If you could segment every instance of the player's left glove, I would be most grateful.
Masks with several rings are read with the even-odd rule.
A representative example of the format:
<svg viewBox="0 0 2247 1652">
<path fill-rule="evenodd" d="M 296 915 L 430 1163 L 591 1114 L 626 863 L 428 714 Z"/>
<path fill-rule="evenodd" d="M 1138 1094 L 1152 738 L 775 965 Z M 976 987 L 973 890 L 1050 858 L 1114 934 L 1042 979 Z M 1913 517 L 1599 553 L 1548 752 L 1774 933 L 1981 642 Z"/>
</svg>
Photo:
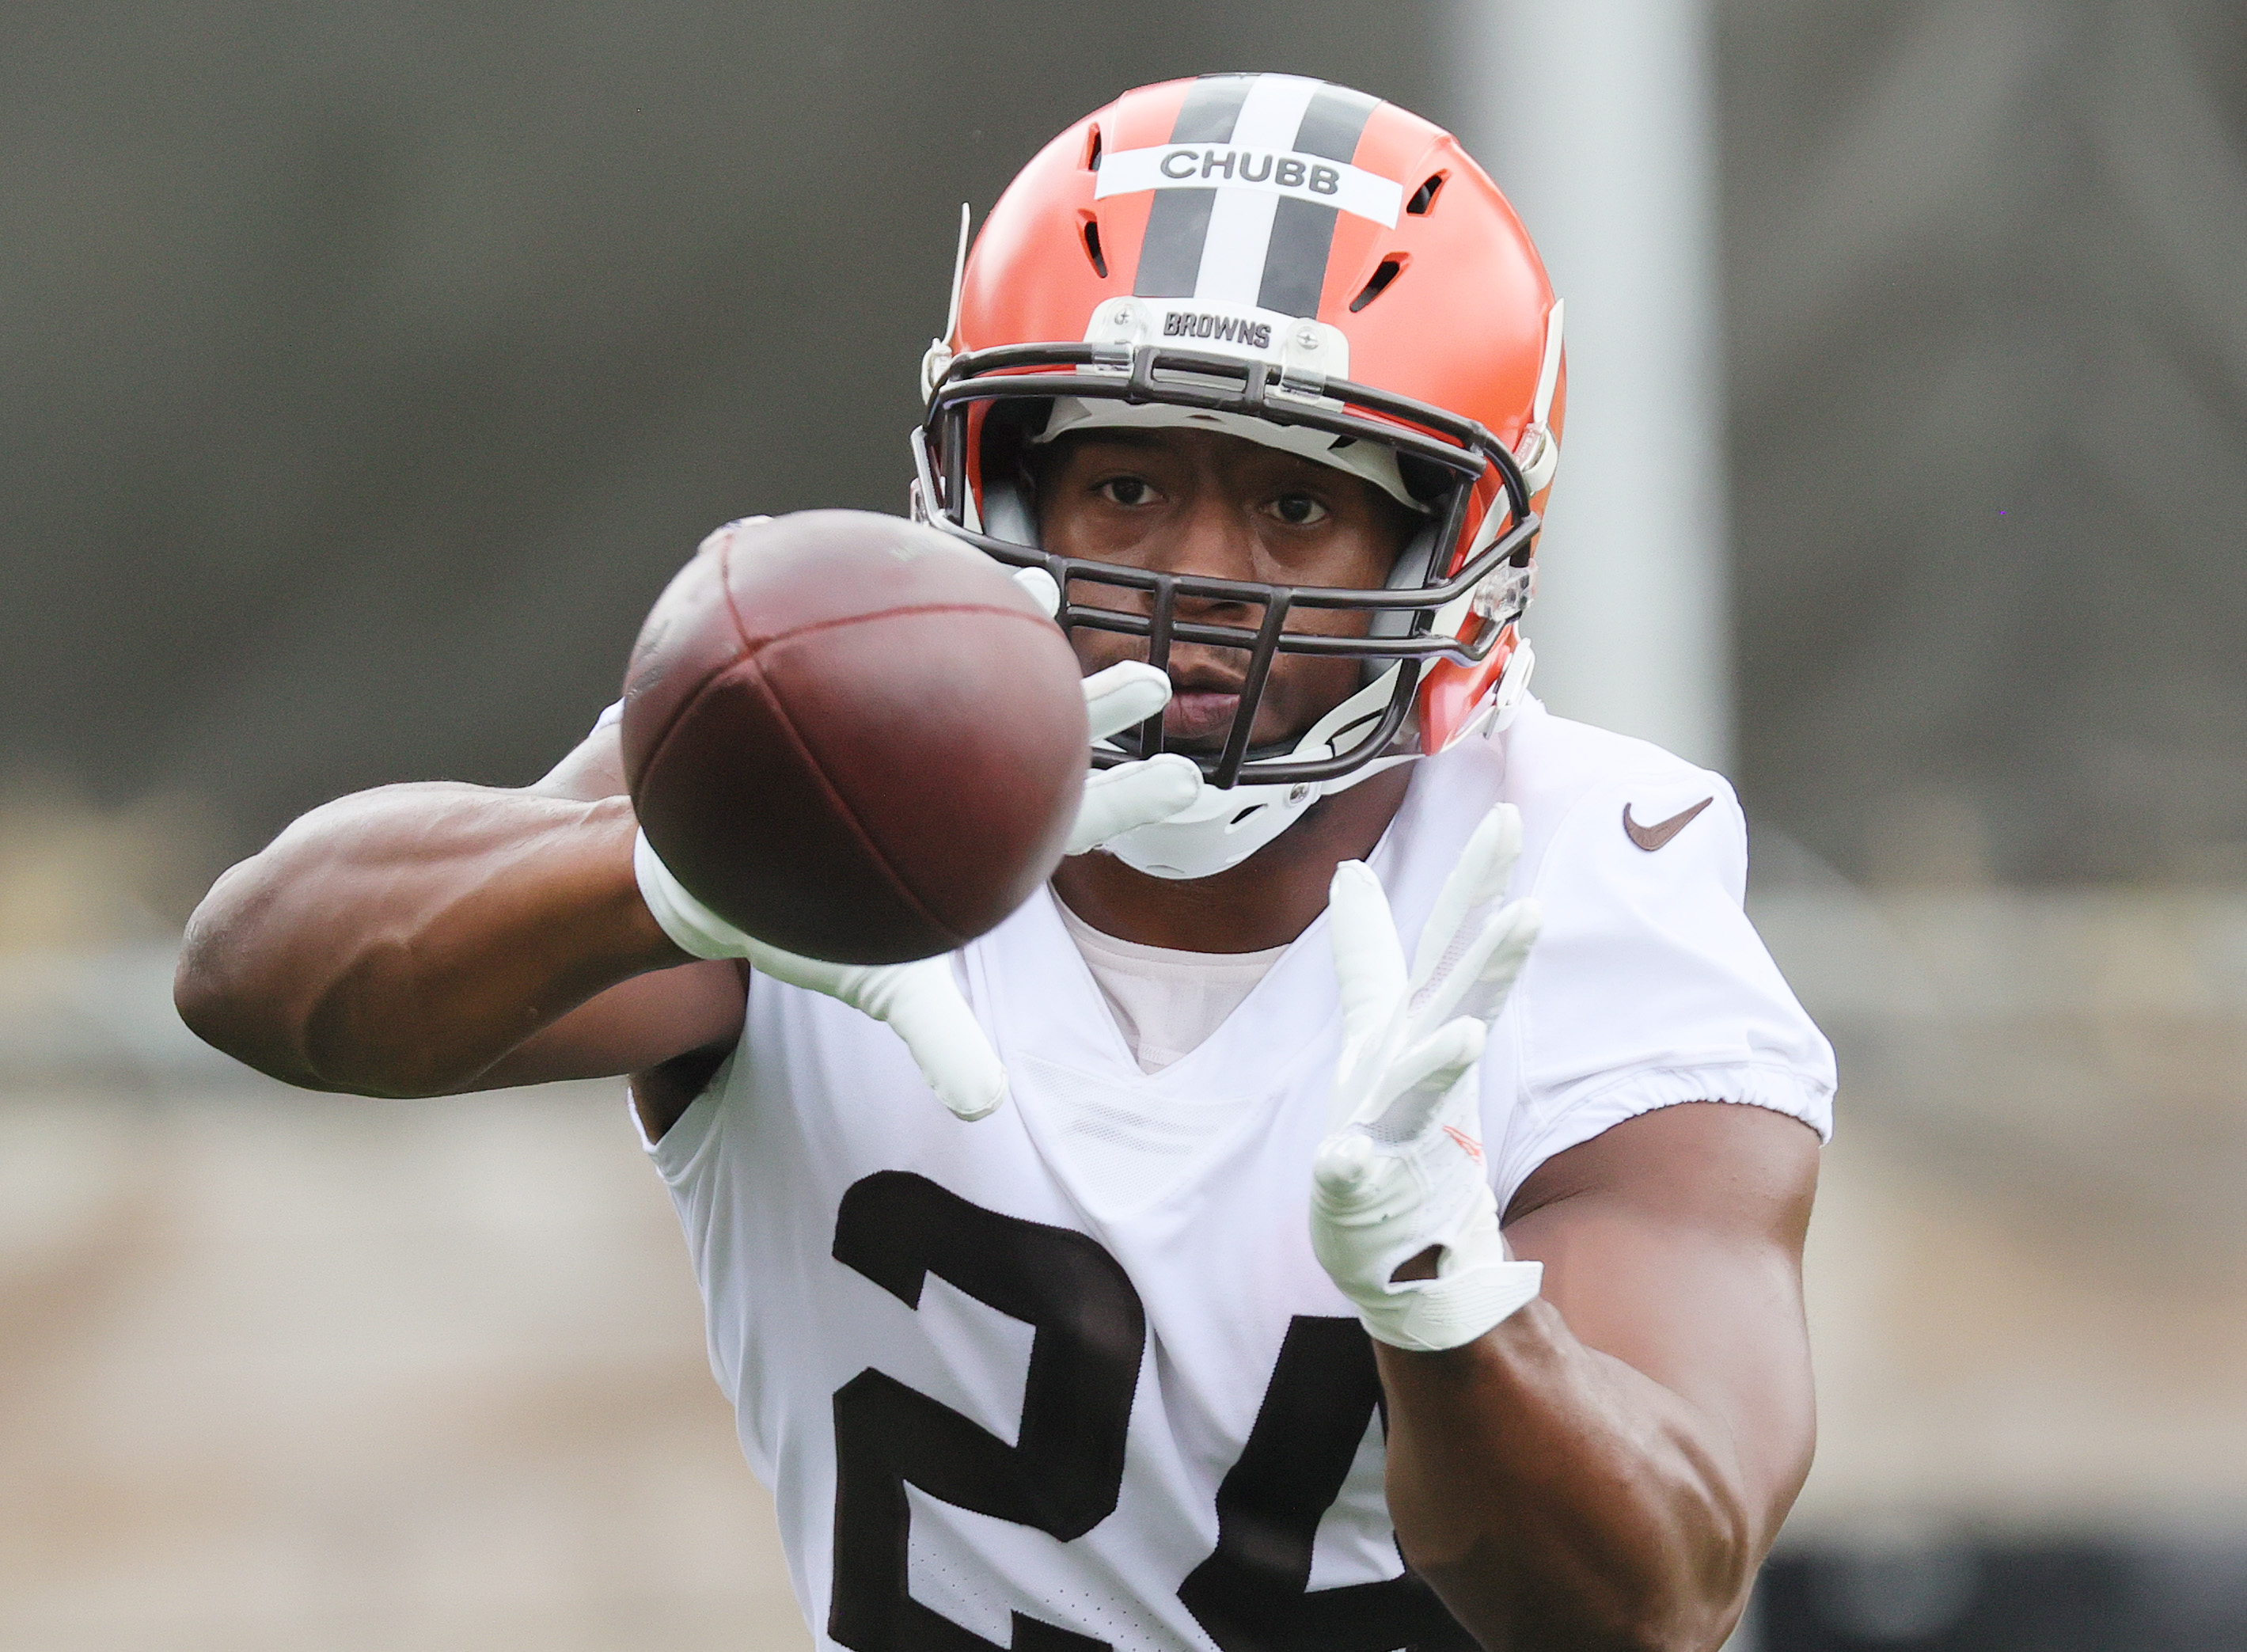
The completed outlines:
<svg viewBox="0 0 2247 1652">
<path fill-rule="evenodd" d="M 1338 866 L 1331 887 L 1329 919 L 1341 992 L 1344 1040 L 1330 1109 L 1331 1130 L 1315 1158 L 1311 1213 L 1313 1250 L 1376 1338 L 1399 1348 L 1431 1352 L 1454 1348 L 1479 1337 L 1538 1294 L 1542 1264 L 1512 1259 L 1501 1234 L 1481 1141 L 1478 1064 L 1487 1034 L 1535 941 L 1540 914 L 1528 899 L 1496 908 L 1520 848 L 1519 813 L 1502 804 L 1483 821 L 1435 903 L 1410 970 L 1380 882 L 1358 861 Z M 1397 1282 L 1396 1270 L 1432 1247 L 1440 1252 L 1433 1280 Z"/>
</svg>

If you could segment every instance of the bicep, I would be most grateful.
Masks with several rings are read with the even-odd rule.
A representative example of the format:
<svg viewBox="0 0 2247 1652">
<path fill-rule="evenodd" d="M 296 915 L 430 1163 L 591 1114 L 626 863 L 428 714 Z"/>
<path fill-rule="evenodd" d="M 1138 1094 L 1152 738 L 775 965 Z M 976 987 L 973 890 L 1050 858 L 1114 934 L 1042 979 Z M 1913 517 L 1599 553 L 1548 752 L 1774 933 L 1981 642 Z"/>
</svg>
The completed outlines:
<svg viewBox="0 0 2247 1652">
<path fill-rule="evenodd" d="M 1506 1236 L 1517 1254 L 1545 1263 L 1544 1293 L 1584 1345 L 1615 1358 L 1677 1394 L 1729 1436 L 1750 1501 L 1775 1526 L 1806 1473 L 1815 1433 L 1800 1259 L 1817 1173 L 1818 1137 L 1799 1121 L 1759 1107 L 1691 1102 L 1639 1116 L 1550 1159 L 1525 1182 L 1510 1209 Z"/>
<path fill-rule="evenodd" d="M 620 1075 L 654 1068 L 693 1053 L 729 1047 L 740 1037 L 746 1005 L 746 971 L 733 959 L 692 963 L 633 977 L 605 990 L 545 1027 L 479 1076 L 473 1088 L 485 1089 L 569 1079 Z"/>
</svg>

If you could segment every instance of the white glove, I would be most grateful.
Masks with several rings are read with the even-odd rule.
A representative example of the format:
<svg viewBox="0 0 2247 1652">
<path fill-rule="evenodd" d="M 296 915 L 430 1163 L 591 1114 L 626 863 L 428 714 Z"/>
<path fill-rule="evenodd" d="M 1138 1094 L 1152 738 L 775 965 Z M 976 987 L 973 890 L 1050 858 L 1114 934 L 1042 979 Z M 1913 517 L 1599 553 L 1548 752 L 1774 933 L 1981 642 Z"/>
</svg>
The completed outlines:
<svg viewBox="0 0 2247 1652">
<path fill-rule="evenodd" d="M 664 932 L 684 951 L 702 959 L 740 958 L 767 976 L 830 996 L 891 1026 L 905 1041 L 925 1080 L 947 1107 L 963 1120 L 977 1120 L 994 1112 L 1006 1098 L 1008 1083 L 1003 1066 L 960 990 L 948 959 L 941 956 L 899 965 L 848 965 L 810 959 L 760 941 L 713 912 L 677 880 L 641 832 L 635 839 L 634 870 L 643 898 Z M 1067 841 L 1066 853 L 1081 854 L 1123 831 L 1166 817 L 1193 802 L 1202 784 L 1197 766 L 1182 755 L 1166 754 L 1089 775 L 1077 818 Z M 1166 674 L 1142 664 L 1128 663 L 1103 670 L 1083 683 L 1093 737 L 1100 738 L 1159 713 L 1171 693 Z"/>
<path fill-rule="evenodd" d="M 1065 855 L 1082 855 L 1128 831 L 1166 819 L 1194 803 L 1204 785 L 1197 765 L 1185 754 L 1167 753 L 1089 773 L 1077 818 L 1066 842 Z M 1160 713 L 1172 692 L 1167 674 L 1141 662 L 1125 662 L 1106 668 L 1084 680 L 1091 739 L 1098 741 Z"/>
<path fill-rule="evenodd" d="M 710 911 L 680 884 L 662 862 L 642 831 L 634 841 L 634 870 L 642 897 L 666 934 L 684 951 L 702 959 L 739 958 L 771 978 L 830 996 L 891 1026 L 905 1041 L 926 1081 L 950 1110 L 966 1121 L 987 1117 L 1004 1102 L 1008 1086 L 1004 1068 L 962 995 L 946 955 L 896 965 L 849 965 L 809 959 L 758 940 Z"/>
<path fill-rule="evenodd" d="M 1436 1352 L 1474 1341 L 1538 1294 L 1542 1264 L 1512 1260 L 1502 1236 L 1480 1136 L 1479 1062 L 1486 1036 L 1536 938 L 1540 918 L 1534 902 L 1522 899 L 1493 911 L 1520 850 L 1519 812 L 1501 804 L 1479 827 L 1434 905 L 1409 975 L 1395 924 L 1379 881 L 1362 862 L 1342 863 L 1332 880 L 1329 911 L 1345 1039 L 1330 1106 L 1330 1131 L 1315 1157 L 1311 1207 L 1312 1248 L 1375 1338 L 1402 1348 Z M 1433 1246 L 1441 1249 L 1434 1280 L 1395 1282 L 1396 1269 Z"/>
<path fill-rule="evenodd" d="M 1181 754 L 1166 754 L 1089 773 L 1077 818 L 1066 843 L 1065 855 L 1080 856 L 1131 829 L 1166 819 L 1189 807 L 1199 796 L 1202 782 L 1198 766 Z M 1172 692 L 1166 673 L 1142 662 L 1126 662 L 1108 667 L 1084 680 L 1090 737 L 1096 742 L 1160 713 Z M 1050 614 L 1058 614 L 1062 597 L 1056 581 L 1042 568 L 1031 567 L 1015 571 L 1014 580 Z"/>
</svg>

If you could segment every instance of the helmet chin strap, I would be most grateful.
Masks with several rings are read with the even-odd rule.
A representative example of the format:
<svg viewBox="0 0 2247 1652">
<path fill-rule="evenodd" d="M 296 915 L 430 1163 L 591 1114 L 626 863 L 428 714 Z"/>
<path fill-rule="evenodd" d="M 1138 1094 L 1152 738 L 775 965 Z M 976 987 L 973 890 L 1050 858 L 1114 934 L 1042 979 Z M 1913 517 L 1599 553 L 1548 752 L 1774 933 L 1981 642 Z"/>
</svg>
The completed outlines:
<svg viewBox="0 0 2247 1652">
<path fill-rule="evenodd" d="M 1417 754 L 1401 754 L 1375 759 L 1347 775 L 1328 781 L 1291 784 L 1246 784 L 1221 789 L 1205 783 L 1194 802 L 1178 814 L 1120 836 L 1102 846 L 1135 869 L 1153 877 L 1181 881 L 1206 877 L 1245 861 L 1289 828 L 1320 798 L 1348 789 L 1376 774 L 1416 760 Z M 1288 754 L 1293 761 L 1313 761 L 1331 755 L 1333 744 L 1342 731 L 1378 716 L 1394 691 L 1398 666 L 1392 666 L 1321 718 Z"/>
<path fill-rule="evenodd" d="M 1418 760 L 1419 753 L 1380 757 L 1335 780 L 1293 785 L 1240 785 L 1223 790 L 1205 784 L 1194 802 L 1175 816 L 1122 835 L 1102 846 L 1136 870 L 1152 877 L 1183 882 L 1209 877 L 1244 862 L 1288 829 L 1322 797 L 1337 794 L 1378 773 Z M 1341 731 L 1380 712 L 1393 691 L 1397 666 L 1393 666 L 1321 719 L 1289 754 L 1298 761 L 1331 755 L 1331 743 Z M 1476 725 L 1463 732 L 1494 737 L 1510 725 L 1524 701 L 1535 654 L 1525 638 L 1517 646 Z"/>
</svg>

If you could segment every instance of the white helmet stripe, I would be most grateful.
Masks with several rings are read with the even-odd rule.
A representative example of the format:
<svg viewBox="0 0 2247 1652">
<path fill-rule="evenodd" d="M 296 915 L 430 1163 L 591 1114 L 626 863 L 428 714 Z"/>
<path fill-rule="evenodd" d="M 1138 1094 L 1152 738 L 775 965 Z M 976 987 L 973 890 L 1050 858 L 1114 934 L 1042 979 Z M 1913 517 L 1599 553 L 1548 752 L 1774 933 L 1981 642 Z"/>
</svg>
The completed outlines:
<svg viewBox="0 0 2247 1652">
<path fill-rule="evenodd" d="M 1532 410 L 1532 424 L 1546 426 L 1555 392 L 1562 353 L 1564 307 L 1563 301 L 1556 297 L 1547 316 L 1547 334 Z"/>
<path fill-rule="evenodd" d="M 1215 190 L 1192 297 L 1200 300 L 1245 306 L 1256 305 L 1263 283 L 1274 215 L 1281 198 L 1267 190 L 1235 187 Z M 1301 77 L 1267 74 L 1257 76 L 1243 104 L 1228 140 L 1233 148 L 1264 152 L 1290 149 L 1320 82 Z"/>
</svg>

